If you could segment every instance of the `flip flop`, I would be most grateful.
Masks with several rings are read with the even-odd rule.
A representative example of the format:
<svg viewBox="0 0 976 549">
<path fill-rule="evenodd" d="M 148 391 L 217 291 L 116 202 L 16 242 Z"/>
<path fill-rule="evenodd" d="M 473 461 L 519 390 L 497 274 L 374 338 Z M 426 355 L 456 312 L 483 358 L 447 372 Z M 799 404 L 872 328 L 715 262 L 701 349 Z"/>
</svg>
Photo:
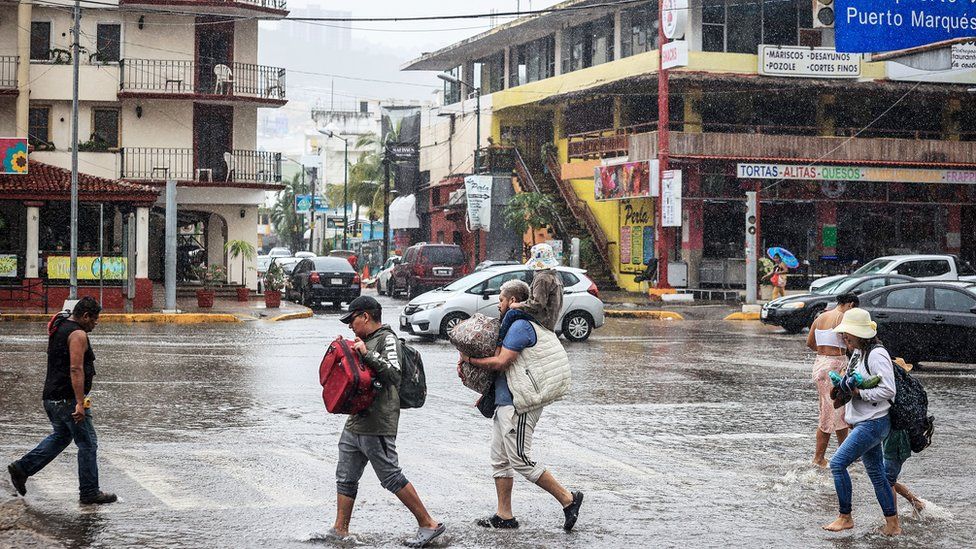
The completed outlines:
<svg viewBox="0 0 976 549">
<path fill-rule="evenodd" d="M 408 547 L 417 548 L 425 547 L 433 540 L 445 532 L 446 528 L 443 523 L 439 523 L 436 528 L 418 528 L 416 535 L 412 538 L 404 541 L 404 545 Z"/>
</svg>

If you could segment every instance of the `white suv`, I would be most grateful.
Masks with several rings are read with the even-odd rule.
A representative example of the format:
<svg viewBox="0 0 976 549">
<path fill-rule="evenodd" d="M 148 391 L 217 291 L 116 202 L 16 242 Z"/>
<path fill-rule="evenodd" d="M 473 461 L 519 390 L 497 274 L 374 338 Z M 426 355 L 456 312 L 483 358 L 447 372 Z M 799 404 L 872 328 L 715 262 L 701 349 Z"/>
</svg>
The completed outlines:
<svg viewBox="0 0 976 549">
<path fill-rule="evenodd" d="M 976 282 L 976 272 L 968 263 L 961 261 L 953 255 L 896 255 L 877 258 L 867 263 L 852 273 L 854 275 L 881 274 L 895 273 L 909 276 L 921 281 L 928 280 L 959 280 Z M 810 292 L 817 292 L 821 288 L 834 281 L 844 278 L 849 275 L 836 275 L 815 280 L 810 287 Z"/>
<path fill-rule="evenodd" d="M 408 302 L 400 317 L 400 328 L 405 332 L 416 335 L 445 337 L 452 327 L 476 313 L 498 318 L 498 304 L 501 285 L 510 279 L 520 279 L 530 284 L 534 272 L 523 265 L 493 266 L 466 276 L 446 286 L 425 293 Z M 563 308 L 555 330 L 571 341 L 582 341 L 587 339 L 594 329 L 604 325 L 604 308 L 596 285 L 586 276 L 584 270 L 561 266 L 556 268 L 564 285 Z"/>
</svg>

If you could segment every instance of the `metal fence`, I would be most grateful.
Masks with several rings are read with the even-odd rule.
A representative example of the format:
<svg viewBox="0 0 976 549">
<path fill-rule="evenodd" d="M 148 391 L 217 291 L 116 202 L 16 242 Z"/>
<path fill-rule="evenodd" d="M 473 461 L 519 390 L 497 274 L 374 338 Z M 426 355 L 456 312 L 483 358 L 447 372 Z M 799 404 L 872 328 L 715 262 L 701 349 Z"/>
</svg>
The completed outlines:
<svg viewBox="0 0 976 549">
<path fill-rule="evenodd" d="M 242 63 L 217 64 L 211 63 L 198 63 L 191 61 L 147 59 L 122 59 L 120 63 L 120 91 L 169 94 L 225 95 L 275 100 L 285 100 L 285 69 L 276 67 Z"/>
<path fill-rule="evenodd" d="M 124 179 L 141 180 L 161 180 L 173 179 L 181 181 L 262 183 L 281 183 L 281 154 L 264 151 L 246 150 L 235 149 L 224 154 L 222 160 L 208 162 L 200 158 L 195 159 L 193 149 L 185 148 L 135 148 L 122 148 L 120 155 L 120 177 Z"/>
</svg>

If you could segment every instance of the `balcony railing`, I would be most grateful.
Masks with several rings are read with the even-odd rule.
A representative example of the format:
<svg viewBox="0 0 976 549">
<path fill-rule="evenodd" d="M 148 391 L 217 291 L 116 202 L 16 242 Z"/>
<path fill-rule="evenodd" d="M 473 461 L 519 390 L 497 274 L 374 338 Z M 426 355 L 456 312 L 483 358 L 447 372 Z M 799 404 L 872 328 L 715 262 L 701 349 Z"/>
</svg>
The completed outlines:
<svg viewBox="0 0 976 549">
<path fill-rule="evenodd" d="M 120 93 L 132 93 L 242 97 L 269 100 L 285 100 L 285 69 L 281 68 L 243 63 L 217 64 L 208 64 L 177 60 L 137 59 L 123 59 L 120 63 Z"/>
<path fill-rule="evenodd" d="M 890 139 L 909 141 L 934 141 L 939 142 L 954 137 L 959 141 L 976 141 L 976 132 L 956 132 L 951 134 L 947 132 L 928 130 L 872 128 L 853 128 L 837 127 L 827 136 L 823 135 L 822 129 L 812 126 L 803 126 L 732 124 L 705 122 L 697 125 L 701 132 L 687 132 L 687 133 L 759 135 L 764 136 L 786 136 L 818 138 L 844 137 L 862 139 Z M 657 131 L 657 122 L 652 122 L 639 125 L 568 135 L 568 158 L 573 159 L 601 158 L 626 155 L 630 153 L 631 136 Z M 682 132 L 690 125 L 679 121 L 669 125 L 672 132 Z"/>
<path fill-rule="evenodd" d="M 236 5 L 244 7 L 252 7 L 267 10 L 285 11 L 287 8 L 287 4 L 286 0 L 224 0 L 220 3 L 206 0 L 199 0 L 199 2 L 188 2 L 184 0 L 120 0 L 119 4 L 123 6 L 128 5 L 168 5 L 172 4 L 177 5 L 191 13 L 195 12 L 195 8 L 194 4 L 198 3 L 200 8 L 206 8 L 212 12 L 215 8 L 220 7 L 220 4 L 226 4 L 227 8 L 232 8 Z"/>
<path fill-rule="evenodd" d="M 210 155 L 217 158 L 206 158 L 201 154 L 194 155 L 193 149 L 181 148 L 137 148 L 122 148 L 120 156 L 120 178 L 135 180 L 151 180 L 164 181 L 170 179 L 182 181 L 272 184 L 281 182 L 281 153 L 239 149 L 226 152 L 222 155 Z"/>
<path fill-rule="evenodd" d="M 6 90 L 9 89 L 17 89 L 17 74 L 18 56 L 0 56 L 0 89 Z"/>
</svg>

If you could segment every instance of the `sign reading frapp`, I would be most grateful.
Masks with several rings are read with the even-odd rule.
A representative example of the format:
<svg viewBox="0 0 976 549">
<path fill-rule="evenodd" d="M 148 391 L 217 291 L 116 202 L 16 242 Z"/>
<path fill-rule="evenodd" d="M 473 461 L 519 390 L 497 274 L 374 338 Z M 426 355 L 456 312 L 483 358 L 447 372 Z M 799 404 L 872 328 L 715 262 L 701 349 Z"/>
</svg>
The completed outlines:
<svg viewBox="0 0 976 549">
<path fill-rule="evenodd" d="M 849 53 L 840 53 L 831 48 L 818 48 L 766 45 L 760 45 L 758 58 L 759 64 L 759 71 L 760 75 L 811 78 L 858 78 L 861 73 L 861 55 Z"/>
<path fill-rule="evenodd" d="M 851 166 L 795 165 L 746 163 L 738 163 L 737 168 L 737 177 L 744 179 L 814 180 L 921 183 L 972 184 L 976 184 L 976 171 L 902 168 L 890 168 Z"/>
</svg>

